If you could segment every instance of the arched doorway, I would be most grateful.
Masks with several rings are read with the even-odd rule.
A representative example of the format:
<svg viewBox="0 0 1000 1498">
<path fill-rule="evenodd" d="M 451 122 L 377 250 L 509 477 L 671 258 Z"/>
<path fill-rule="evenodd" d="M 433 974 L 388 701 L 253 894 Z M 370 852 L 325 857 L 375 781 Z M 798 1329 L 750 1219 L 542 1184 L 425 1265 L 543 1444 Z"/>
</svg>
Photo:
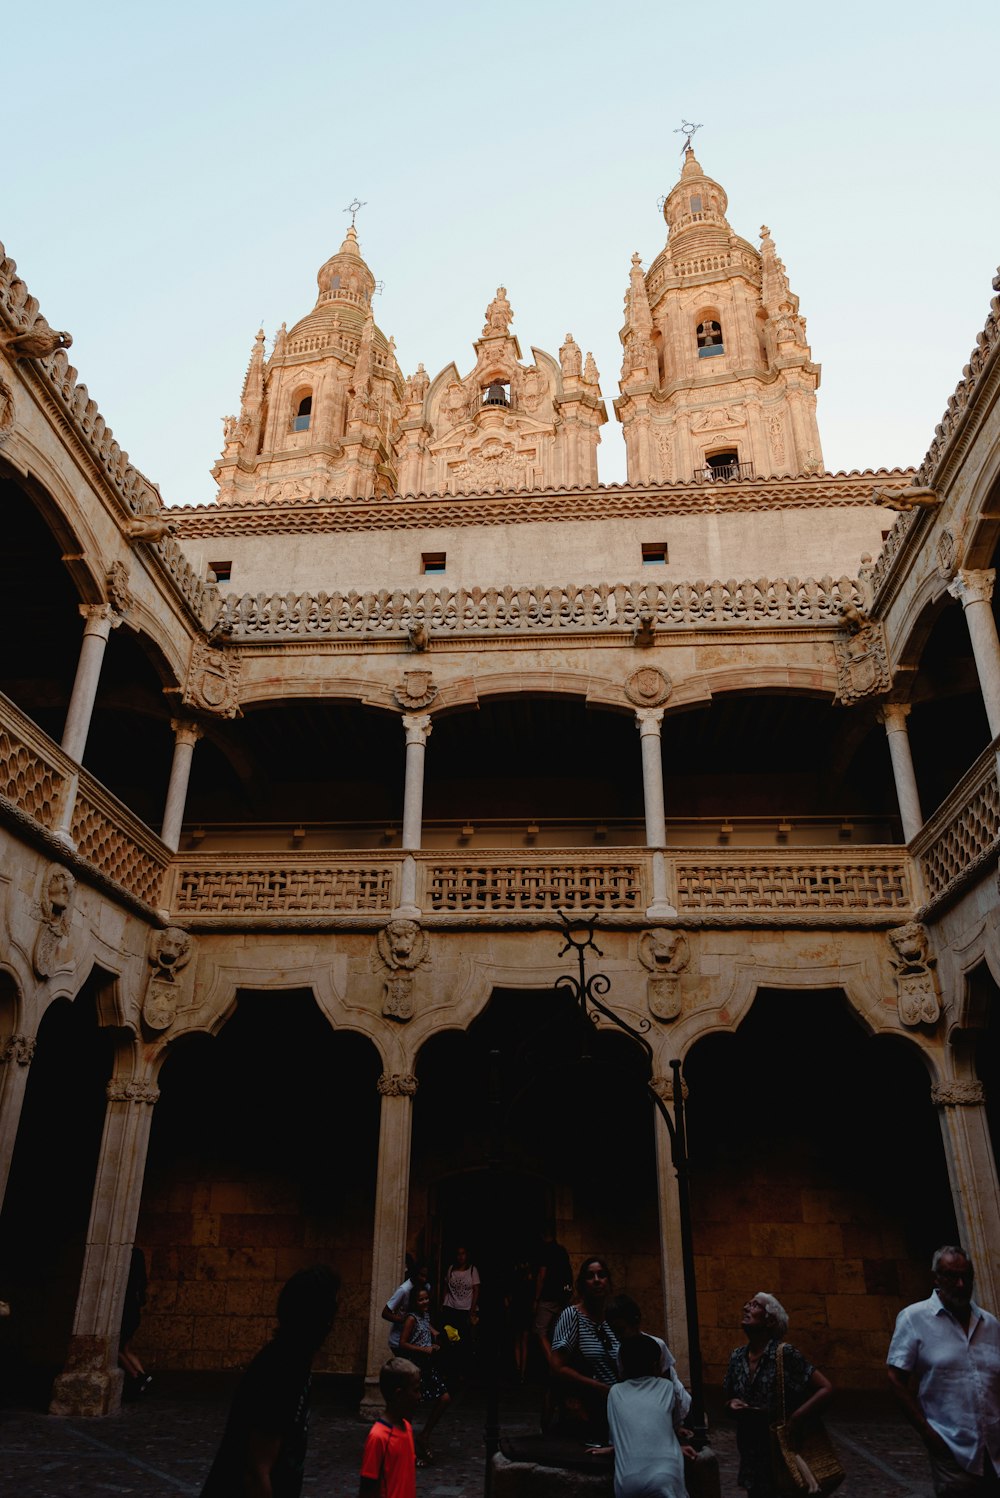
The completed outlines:
<svg viewBox="0 0 1000 1498">
<path fill-rule="evenodd" d="M 310 991 L 240 992 L 235 1012 L 216 1037 L 194 1036 L 180 1041 L 161 1069 L 136 1239 L 146 1255 L 149 1276 L 148 1303 L 136 1342 L 148 1367 L 181 1370 L 218 1370 L 246 1364 L 270 1334 L 278 1291 L 292 1272 L 320 1261 L 334 1265 L 343 1278 L 340 1316 L 316 1366 L 322 1371 L 356 1374 L 364 1371 L 378 1129 L 377 1056 L 370 1042 L 354 1033 L 334 1031 Z"/>
<path fill-rule="evenodd" d="M 737 1032 L 704 1038 L 693 1047 L 685 1064 L 694 1228 L 703 1350 L 708 1385 L 720 1383 L 731 1348 L 741 1342 L 738 1314 L 747 1297 L 760 1290 L 775 1294 L 791 1314 L 790 1336 L 836 1383 L 849 1387 L 882 1387 L 884 1357 L 896 1313 L 904 1304 L 929 1294 L 929 1262 L 933 1249 L 956 1232 L 943 1148 L 926 1070 L 915 1049 L 902 1040 L 867 1036 L 839 992 L 761 991 Z"/>
</svg>

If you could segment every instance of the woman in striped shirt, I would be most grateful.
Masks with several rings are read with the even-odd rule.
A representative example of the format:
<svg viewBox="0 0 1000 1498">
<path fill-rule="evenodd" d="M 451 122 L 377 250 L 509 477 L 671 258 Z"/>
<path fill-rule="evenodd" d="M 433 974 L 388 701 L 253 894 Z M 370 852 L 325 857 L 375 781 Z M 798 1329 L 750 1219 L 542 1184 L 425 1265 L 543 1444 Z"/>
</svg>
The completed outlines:
<svg viewBox="0 0 1000 1498">
<path fill-rule="evenodd" d="M 577 1301 L 561 1313 L 553 1332 L 551 1356 L 552 1367 L 561 1386 L 565 1413 L 596 1441 L 604 1438 L 608 1389 L 619 1380 L 618 1365 L 619 1342 L 605 1319 L 605 1310 L 612 1288 L 611 1272 L 601 1256 L 592 1256 L 584 1261 L 576 1280 Z"/>
</svg>

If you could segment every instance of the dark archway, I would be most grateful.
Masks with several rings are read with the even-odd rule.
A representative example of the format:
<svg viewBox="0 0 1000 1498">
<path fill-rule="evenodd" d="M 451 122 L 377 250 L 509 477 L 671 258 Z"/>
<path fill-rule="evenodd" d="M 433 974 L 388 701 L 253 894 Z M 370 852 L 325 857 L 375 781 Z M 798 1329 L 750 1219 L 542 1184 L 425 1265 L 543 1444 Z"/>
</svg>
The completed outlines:
<svg viewBox="0 0 1000 1498">
<path fill-rule="evenodd" d="M 38 1031 L 36 1051 L 30 1069 L 0 1224 L 0 1295 L 14 1310 L 5 1333 L 14 1388 L 20 1396 L 45 1407 L 53 1378 L 63 1367 L 76 1304 L 106 1108 L 106 1085 L 111 1076 L 117 1032 L 98 1027 L 97 1000 L 106 977 L 95 970 L 74 1001 L 56 1000 L 47 1010 Z"/>
<path fill-rule="evenodd" d="M 959 604 L 942 606 L 924 646 L 911 695 L 912 708 L 908 724 L 915 771 L 925 819 L 929 818 L 991 741 L 966 620 Z"/>
<path fill-rule="evenodd" d="M 564 991 L 498 991 L 466 1032 L 444 1032 L 429 1039 L 420 1052 L 412 1147 L 409 1249 L 429 1258 L 439 1275 L 457 1243 L 464 1241 L 479 1264 L 491 1264 L 503 1288 L 515 1263 L 536 1251 L 540 1232 L 548 1218 L 576 1267 L 587 1252 L 607 1255 L 619 1285 L 643 1304 L 651 1327 L 663 1323 L 653 1108 L 645 1083 L 649 1067 L 643 1051 L 624 1036 L 586 1026 Z M 489 1099 L 493 1075 L 497 1078 L 499 1108 L 494 1114 Z M 496 1167 L 489 1171 L 490 1153 L 496 1145 Z M 490 1138 L 496 1120 L 500 1135 Z"/>
<path fill-rule="evenodd" d="M 882 1387 L 884 1358 L 895 1315 L 903 1304 L 926 1295 L 931 1251 L 956 1230 L 941 1136 L 925 1067 L 915 1049 L 900 1040 L 868 1037 L 838 992 L 761 991 L 737 1033 L 707 1037 L 694 1045 L 684 1066 L 690 1092 L 688 1115 L 695 1245 L 707 1381 L 719 1383 L 731 1348 L 740 1343 L 739 1308 L 757 1290 L 776 1294 L 791 1315 L 790 1337 L 837 1383 L 850 1387 Z"/>
<path fill-rule="evenodd" d="M 364 1370 L 378 1128 L 377 1054 L 369 1041 L 353 1033 L 333 1030 L 309 991 L 241 992 L 235 1012 L 217 1037 L 196 1036 L 181 1040 L 162 1066 L 136 1237 L 149 1267 L 148 1305 L 136 1343 L 149 1367 L 214 1370 L 244 1365 L 269 1336 L 279 1287 L 296 1270 L 317 1262 L 331 1262 L 344 1278 L 340 1316 L 317 1366 L 328 1371 L 358 1374 Z"/>
</svg>

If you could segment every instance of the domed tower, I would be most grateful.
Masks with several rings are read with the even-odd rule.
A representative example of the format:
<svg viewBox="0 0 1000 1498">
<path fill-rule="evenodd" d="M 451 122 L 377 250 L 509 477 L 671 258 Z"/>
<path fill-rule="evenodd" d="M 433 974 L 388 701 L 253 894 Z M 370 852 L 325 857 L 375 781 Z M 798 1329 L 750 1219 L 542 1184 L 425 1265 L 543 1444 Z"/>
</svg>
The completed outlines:
<svg viewBox="0 0 1000 1498">
<path fill-rule="evenodd" d="M 723 187 L 705 174 L 688 142 L 680 178 L 663 203 L 669 241 L 644 274 L 639 256 L 634 254 L 621 337 L 624 355 L 616 412 L 624 428 L 630 482 L 729 481 L 762 476 L 807 474 L 823 469 L 815 406 L 821 368 L 812 361 L 803 318 L 768 229 L 762 228 L 760 251 L 733 231 L 726 217 L 727 197 Z"/>
<path fill-rule="evenodd" d="M 243 389 L 240 417 L 225 419 L 225 450 L 212 471 L 219 484 L 219 502 L 251 504 L 349 494 L 388 494 L 397 488 L 392 446 L 403 387 L 393 346 L 374 322 L 372 300 L 377 282 L 361 255 L 353 224 L 340 248 L 318 271 L 318 296 L 314 309 L 287 331 L 283 323 L 269 358 L 265 358 L 263 331 L 258 333 Z"/>
</svg>

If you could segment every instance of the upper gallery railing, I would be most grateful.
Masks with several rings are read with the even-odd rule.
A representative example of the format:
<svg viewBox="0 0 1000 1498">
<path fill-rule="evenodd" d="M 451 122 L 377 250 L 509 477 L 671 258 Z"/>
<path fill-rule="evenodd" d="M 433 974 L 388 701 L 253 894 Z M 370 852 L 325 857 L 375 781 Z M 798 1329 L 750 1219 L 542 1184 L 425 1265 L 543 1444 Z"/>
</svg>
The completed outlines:
<svg viewBox="0 0 1000 1498">
<path fill-rule="evenodd" d="M 981 755 L 912 841 L 911 851 L 918 865 L 925 898 L 932 903 L 950 894 L 975 875 L 982 866 L 994 858 L 1000 846 L 1000 788 L 998 784 L 997 753 L 1000 743 L 998 738 Z"/>
<path fill-rule="evenodd" d="M 856 579 L 825 577 L 821 579 L 774 579 L 680 582 L 641 582 L 554 587 L 457 588 L 274 594 L 230 594 L 224 599 L 218 626 L 237 641 L 335 636 L 366 637 L 402 634 L 422 627 L 432 635 L 549 632 L 615 628 L 629 630 L 648 620 L 656 628 L 792 624 L 838 626 L 845 607 L 863 607 L 863 595 Z"/>
<path fill-rule="evenodd" d="M 149 828 L 86 771 L 80 768 L 8 698 L 0 694 L 0 799 L 17 818 L 24 818 L 53 834 L 59 825 L 60 813 L 79 777 L 69 831 L 78 858 L 98 872 L 101 876 L 146 905 L 158 905 L 164 875 L 171 853 Z"/>
</svg>

